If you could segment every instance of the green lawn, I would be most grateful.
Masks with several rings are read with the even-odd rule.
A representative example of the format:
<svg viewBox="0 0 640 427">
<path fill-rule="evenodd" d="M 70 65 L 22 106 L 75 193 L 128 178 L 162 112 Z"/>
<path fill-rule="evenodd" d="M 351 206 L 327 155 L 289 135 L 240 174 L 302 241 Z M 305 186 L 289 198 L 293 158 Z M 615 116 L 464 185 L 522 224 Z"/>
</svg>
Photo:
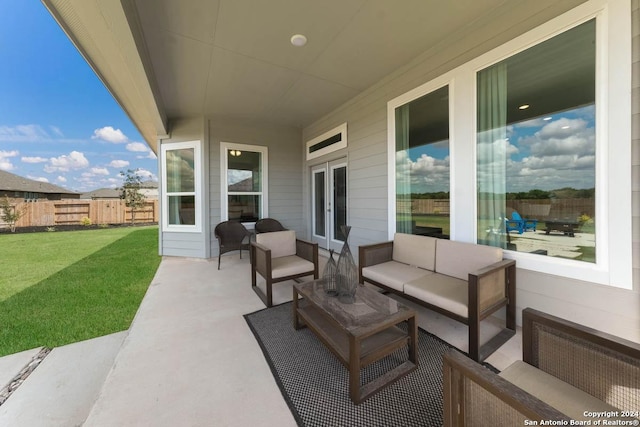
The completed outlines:
<svg viewBox="0 0 640 427">
<path fill-rule="evenodd" d="M 41 346 L 55 347 L 124 330 L 128 328 L 160 262 L 158 254 L 158 227 L 127 227 L 82 231 L 5 234 L 0 235 L 0 356 Z"/>
</svg>

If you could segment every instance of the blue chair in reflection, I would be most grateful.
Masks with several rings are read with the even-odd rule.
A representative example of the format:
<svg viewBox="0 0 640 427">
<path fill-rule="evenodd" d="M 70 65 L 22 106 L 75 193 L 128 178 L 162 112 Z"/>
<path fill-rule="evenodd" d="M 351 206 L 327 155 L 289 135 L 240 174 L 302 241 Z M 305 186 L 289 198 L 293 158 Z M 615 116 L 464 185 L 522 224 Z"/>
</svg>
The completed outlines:
<svg viewBox="0 0 640 427">
<path fill-rule="evenodd" d="M 511 219 L 505 218 L 505 225 L 507 233 L 511 231 L 515 231 L 519 234 L 522 234 L 527 231 L 536 231 L 537 227 L 538 219 L 528 219 L 522 218 L 520 214 L 516 211 L 512 211 Z"/>
</svg>

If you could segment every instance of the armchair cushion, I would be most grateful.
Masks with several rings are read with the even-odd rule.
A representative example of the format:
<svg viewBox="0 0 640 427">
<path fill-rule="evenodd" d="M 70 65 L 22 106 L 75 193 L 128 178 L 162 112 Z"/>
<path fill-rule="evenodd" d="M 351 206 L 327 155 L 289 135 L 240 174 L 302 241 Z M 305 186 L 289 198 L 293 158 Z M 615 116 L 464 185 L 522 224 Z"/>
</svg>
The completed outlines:
<svg viewBox="0 0 640 427">
<path fill-rule="evenodd" d="M 512 364 L 499 374 L 500 376 L 563 413 L 576 420 L 586 420 L 593 419 L 584 417 L 585 408 L 594 412 L 615 412 L 620 410 L 603 401 L 557 378 L 522 361 L 518 360 Z"/>
<path fill-rule="evenodd" d="M 379 283 L 383 283 L 389 287 L 401 292 L 402 292 L 405 283 L 419 278 L 425 275 L 430 275 L 434 273 L 429 271 L 413 266 L 394 261 L 389 261 L 384 263 L 362 268 L 362 274 L 368 278 Z"/>
<path fill-rule="evenodd" d="M 294 230 L 288 230 L 286 231 L 282 231 L 267 233 L 260 233 L 256 235 L 256 242 L 266 247 L 271 250 L 271 255 L 272 259 L 283 257 L 291 256 L 296 254 L 296 235 Z"/>
<path fill-rule="evenodd" d="M 478 270 L 502 260 L 502 249 L 498 248 L 468 243 L 439 239 L 435 239 L 437 242 L 437 255 L 435 261 L 435 272 L 465 280 L 469 280 L 469 273 Z M 459 261 L 464 259 L 464 263 Z"/>
<path fill-rule="evenodd" d="M 311 271 L 315 268 L 313 263 L 295 255 L 285 256 L 276 258 L 272 258 L 272 278 L 275 279 L 299 274 Z"/>
<path fill-rule="evenodd" d="M 414 235 L 401 233 L 396 233 L 394 237 L 392 259 L 399 262 L 433 271 L 435 266 L 436 238 L 431 237 Z"/>
</svg>

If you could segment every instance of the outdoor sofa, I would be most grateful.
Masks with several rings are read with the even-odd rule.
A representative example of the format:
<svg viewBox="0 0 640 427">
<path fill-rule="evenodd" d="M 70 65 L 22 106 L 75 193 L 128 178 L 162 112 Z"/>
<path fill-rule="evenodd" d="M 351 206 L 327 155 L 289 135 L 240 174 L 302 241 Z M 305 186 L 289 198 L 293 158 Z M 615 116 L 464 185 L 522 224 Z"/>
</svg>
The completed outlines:
<svg viewBox="0 0 640 427">
<path fill-rule="evenodd" d="M 504 260 L 500 248 L 401 233 L 396 233 L 392 241 L 363 246 L 359 246 L 359 283 L 367 282 L 468 325 L 469 331 L 469 356 L 475 360 L 482 361 L 516 333 L 515 308 L 516 271 L 514 260 Z M 481 347 L 480 341 L 480 322 L 503 307 L 506 307 L 506 327 Z"/>
<path fill-rule="evenodd" d="M 630 424 L 615 424 L 621 419 L 636 419 L 640 410 L 640 345 L 527 307 L 523 312 L 523 357 L 498 374 L 471 360 L 453 349 L 443 356 L 444 426 L 467 426 L 478 425 L 505 426 L 545 425 L 637 425 L 632 420 Z"/>
</svg>

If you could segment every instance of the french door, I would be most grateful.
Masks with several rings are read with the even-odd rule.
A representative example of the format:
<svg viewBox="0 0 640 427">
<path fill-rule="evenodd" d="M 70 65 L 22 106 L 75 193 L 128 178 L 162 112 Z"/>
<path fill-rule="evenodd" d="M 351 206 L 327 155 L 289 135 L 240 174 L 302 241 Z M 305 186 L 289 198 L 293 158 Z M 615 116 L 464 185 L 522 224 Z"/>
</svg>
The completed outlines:
<svg viewBox="0 0 640 427">
<path fill-rule="evenodd" d="M 312 241 L 318 243 L 320 247 L 340 251 L 344 242 L 344 236 L 341 227 L 347 224 L 347 167 L 346 158 L 333 161 L 311 167 L 312 223 Z"/>
</svg>

